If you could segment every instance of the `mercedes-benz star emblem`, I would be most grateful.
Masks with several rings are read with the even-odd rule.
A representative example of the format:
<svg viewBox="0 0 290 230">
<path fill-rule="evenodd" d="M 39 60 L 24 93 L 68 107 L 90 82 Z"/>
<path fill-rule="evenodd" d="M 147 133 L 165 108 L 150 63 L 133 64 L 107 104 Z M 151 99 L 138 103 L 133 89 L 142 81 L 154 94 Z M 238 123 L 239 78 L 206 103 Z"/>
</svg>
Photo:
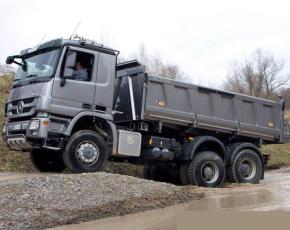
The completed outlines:
<svg viewBox="0 0 290 230">
<path fill-rule="evenodd" d="M 18 104 L 16 110 L 17 108 L 17 113 L 22 113 L 24 106 L 24 102 L 22 101 L 21 100 Z"/>
</svg>

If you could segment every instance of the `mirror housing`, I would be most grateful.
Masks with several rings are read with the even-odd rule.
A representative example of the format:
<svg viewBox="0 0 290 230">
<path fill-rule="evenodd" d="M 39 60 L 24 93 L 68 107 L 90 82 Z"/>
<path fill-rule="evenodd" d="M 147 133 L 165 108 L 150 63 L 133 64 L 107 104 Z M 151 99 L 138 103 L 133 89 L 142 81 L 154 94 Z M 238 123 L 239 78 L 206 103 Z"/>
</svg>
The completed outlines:
<svg viewBox="0 0 290 230">
<path fill-rule="evenodd" d="M 27 64 L 25 62 L 22 66 L 23 71 L 25 71 L 26 73 L 27 69 Z"/>
<path fill-rule="evenodd" d="M 73 72 L 75 71 L 71 68 L 67 67 L 64 69 L 63 77 L 61 79 L 60 86 L 63 87 L 65 85 L 66 79 L 72 78 L 73 76 Z"/>
<path fill-rule="evenodd" d="M 6 60 L 6 64 L 12 64 L 14 61 L 14 57 L 12 56 L 8 56 Z"/>
<path fill-rule="evenodd" d="M 76 51 L 72 51 L 69 47 L 66 54 L 65 66 L 64 67 L 63 77 L 61 79 L 60 85 L 62 88 L 65 84 L 67 78 L 69 78 L 73 77 L 74 68 L 76 60 L 77 54 L 77 52 Z"/>
<path fill-rule="evenodd" d="M 22 56 L 16 55 L 12 56 L 8 56 L 6 59 L 6 64 L 8 65 L 14 63 L 22 67 L 23 71 L 27 71 L 27 64 L 25 60 Z M 17 61 L 14 60 L 16 59 L 22 59 L 23 63 L 21 63 Z"/>
<path fill-rule="evenodd" d="M 63 76 L 60 81 L 60 86 L 63 87 L 64 87 L 66 80 L 65 76 L 64 78 Z"/>
<path fill-rule="evenodd" d="M 66 54 L 65 70 L 67 68 L 73 69 L 75 65 L 77 54 L 77 52 L 75 51 L 73 51 L 69 49 L 68 50 Z"/>
<path fill-rule="evenodd" d="M 63 78 L 69 78 L 73 77 L 73 72 L 75 71 L 71 68 L 66 67 L 64 70 L 63 76 L 65 77 Z"/>
</svg>

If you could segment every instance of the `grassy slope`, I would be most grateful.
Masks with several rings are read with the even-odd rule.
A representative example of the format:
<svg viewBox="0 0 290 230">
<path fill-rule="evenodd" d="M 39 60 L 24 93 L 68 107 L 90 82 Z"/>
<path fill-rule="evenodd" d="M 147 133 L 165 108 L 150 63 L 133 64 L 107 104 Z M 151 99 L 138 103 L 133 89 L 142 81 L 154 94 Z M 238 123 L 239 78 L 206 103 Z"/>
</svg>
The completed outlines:
<svg viewBox="0 0 290 230">
<path fill-rule="evenodd" d="M 0 137 L 0 171 L 29 171 L 33 170 L 27 153 L 8 151 Z M 277 167 L 290 164 L 290 144 L 283 145 L 270 145 L 263 147 L 263 154 L 271 154 L 271 160 L 268 164 L 272 167 Z M 126 174 L 141 176 L 142 167 L 136 166 L 124 163 L 109 163 L 106 169 L 106 171 L 115 173 Z M 2 123 L 4 119 L 4 115 L 3 111 L 5 102 L 7 98 L 9 88 L 12 82 L 12 76 L 6 76 L 4 77 L 0 77 L 0 123 L 2 129 Z"/>
<path fill-rule="evenodd" d="M 286 143 L 288 144 L 280 145 L 270 145 L 264 146 L 262 150 L 263 154 L 270 154 L 271 156 L 268 166 L 271 168 L 278 168 L 282 166 L 289 166 L 290 164 L 290 143 Z"/>
<path fill-rule="evenodd" d="M 31 166 L 28 158 L 28 154 L 25 154 L 21 152 L 8 151 L 8 150 L 4 145 L 2 138 L 0 138 L 0 171 L 32 171 Z M 3 76 L 5 77 L 0 77 L 0 119 L 1 133 L 2 131 L 2 123 L 4 120 L 4 106 L 8 95 L 8 91 L 12 82 L 12 77 L 10 76 Z"/>
</svg>

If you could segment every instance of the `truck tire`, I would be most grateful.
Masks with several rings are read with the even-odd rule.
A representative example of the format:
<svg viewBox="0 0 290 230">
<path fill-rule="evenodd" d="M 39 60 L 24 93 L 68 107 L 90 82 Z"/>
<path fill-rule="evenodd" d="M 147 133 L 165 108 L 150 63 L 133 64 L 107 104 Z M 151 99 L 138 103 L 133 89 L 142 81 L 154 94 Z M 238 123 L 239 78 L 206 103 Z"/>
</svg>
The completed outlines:
<svg viewBox="0 0 290 230">
<path fill-rule="evenodd" d="M 145 179 L 163 182 L 176 184 L 180 184 L 179 178 L 178 175 L 178 166 L 174 164 L 175 165 L 170 165 L 167 163 L 148 163 L 144 165 L 143 172 L 143 178 Z"/>
<path fill-rule="evenodd" d="M 145 164 L 143 168 L 143 178 L 149 180 L 155 180 L 155 174 L 156 168 L 156 164 Z"/>
<path fill-rule="evenodd" d="M 230 182 L 243 183 L 252 183 L 256 184 L 259 183 L 263 173 L 263 167 L 261 159 L 255 151 L 250 149 L 243 149 L 236 155 L 233 161 L 230 165 L 228 169 L 228 177 Z"/>
<path fill-rule="evenodd" d="M 157 181 L 164 182 L 170 182 L 169 174 L 168 174 L 167 170 L 164 169 L 160 164 L 156 163 L 152 163 L 150 164 L 146 164 L 143 169 L 143 176 L 145 179 Z"/>
<path fill-rule="evenodd" d="M 67 144 L 64 152 L 63 153 L 63 159 L 64 163 L 72 173 L 94 172 L 99 171 L 103 169 L 107 161 L 108 157 L 108 148 L 104 139 L 100 135 L 93 131 L 89 130 L 83 130 L 77 132 L 73 134 Z"/>
<path fill-rule="evenodd" d="M 190 184 L 190 180 L 188 178 L 188 174 L 189 164 L 191 163 L 185 162 L 187 163 L 183 163 L 180 165 L 179 172 L 180 181 L 182 185 L 188 185 Z"/>
<path fill-rule="evenodd" d="M 190 185 L 191 184 L 196 185 L 204 187 L 221 187 L 223 184 L 225 180 L 225 165 L 222 159 L 217 153 L 210 151 L 205 151 L 199 153 L 195 155 L 192 161 L 188 166 L 187 174 L 187 178 Z"/>
<path fill-rule="evenodd" d="M 30 153 L 30 159 L 34 168 L 41 172 L 62 172 L 65 168 L 65 166 L 61 156 L 61 153 L 45 149 L 33 149 Z"/>
</svg>

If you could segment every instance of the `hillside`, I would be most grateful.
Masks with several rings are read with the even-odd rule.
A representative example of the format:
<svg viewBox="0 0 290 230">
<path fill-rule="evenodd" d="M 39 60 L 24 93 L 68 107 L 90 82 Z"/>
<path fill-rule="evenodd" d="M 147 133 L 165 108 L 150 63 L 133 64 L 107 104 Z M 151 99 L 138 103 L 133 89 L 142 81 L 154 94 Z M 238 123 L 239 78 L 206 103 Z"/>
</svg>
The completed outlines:
<svg viewBox="0 0 290 230">
<path fill-rule="evenodd" d="M 21 152 L 8 151 L 8 150 L 4 145 L 2 138 L 0 138 L 0 171 L 29 171 L 31 170 L 31 166 L 29 160 L 28 155 Z M 9 89 L 14 78 L 10 75 L 0 76 L 0 115 L 1 133 L 2 131 L 2 124 L 4 120 L 4 107 L 9 91 Z"/>
<path fill-rule="evenodd" d="M 15 68 L 9 65 L 4 65 L 0 64 L 0 77 L 3 76 L 7 75 L 11 75 L 15 74 Z"/>
<path fill-rule="evenodd" d="M 29 160 L 28 154 L 26 153 L 10 151 L 5 147 L 3 142 L 0 137 L 0 171 L 31 171 L 33 170 Z M 271 154 L 270 167 L 277 167 L 286 165 L 290 165 L 290 144 L 283 145 L 270 145 L 263 147 L 263 154 Z M 4 107 L 9 91 L 11 85 L 13 80 L 12 76 L 7 75 L 0 77 L 0 121 L 1 127 L 4 120 Z M 123 164 L 117 163 L 109 163 L 105 171 L 109 172 L 141 176 L 142 168 L 139 166 L 132 165 L 124 163 Z M 287 113 L 288 119 L 290 116 L 290 112 Z"/>
</svg>

